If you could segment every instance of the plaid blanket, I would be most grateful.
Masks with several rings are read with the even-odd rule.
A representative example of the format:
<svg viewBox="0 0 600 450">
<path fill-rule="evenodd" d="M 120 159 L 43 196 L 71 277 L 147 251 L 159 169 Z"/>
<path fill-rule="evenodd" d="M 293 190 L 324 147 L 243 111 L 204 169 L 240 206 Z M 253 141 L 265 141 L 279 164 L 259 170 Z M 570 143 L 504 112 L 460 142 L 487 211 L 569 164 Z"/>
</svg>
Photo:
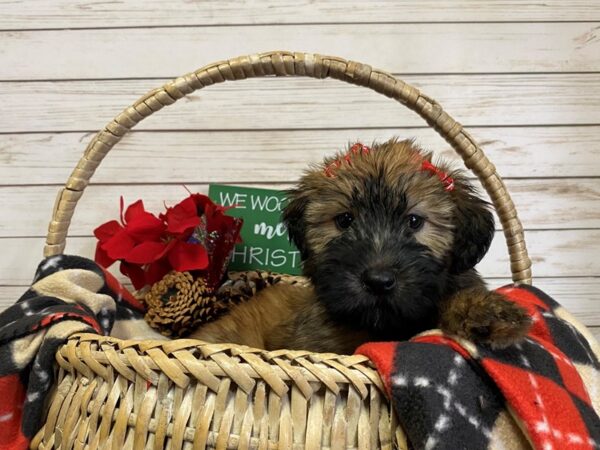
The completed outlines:
<svg viewBox="0 0 600 450">
<path fill-rule="evenodd" d="M 508 297 L 528 309 L 535 323 L 528 339 L 519 346 L 503 350 L 492 350 L 434 331 L 419 336 L 408 342 L 365 344 L 357 352 L 370 356 L 379 369 L 411 448 L 418 449 L 556 449 L 595 449 L 600 447 L 600 421 L 596 413 L 600 407 L 599 347 L 584 327 L 549 297 L 535 288 L 508 286 L 500 290 Z M 53 384 L 55 352 L 72 334 L 82 332 L 108 334 L 123 339 L 164 339 L 143 322 L 143 307 L 115 278 L 87 258 L 60 255 L 46 259 L 39 265 L 31 288 L 11 307 L 0 313 L 0 449 L 24 449 L 43 423 L 44 401 Z"/>
</svg>

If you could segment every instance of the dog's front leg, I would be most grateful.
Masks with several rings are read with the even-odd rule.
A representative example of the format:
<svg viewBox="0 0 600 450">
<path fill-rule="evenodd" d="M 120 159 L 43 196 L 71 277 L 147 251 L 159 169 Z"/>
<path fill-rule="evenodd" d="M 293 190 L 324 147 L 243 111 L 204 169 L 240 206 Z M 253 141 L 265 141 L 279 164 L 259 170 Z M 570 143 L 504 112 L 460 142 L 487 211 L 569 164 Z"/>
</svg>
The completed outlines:
<svg viewBox="0 0 600 450">
<path fill-rule="evenodd" d="M 461 336 L 478 343 L 486 344 L 494 348 L 503 348 L 519 342 L 524 338 L 531 325 L 531 319 L 523 308 L 508 300 L 501 294 L 481 286 L 460 290 L 440 305 L 440 315 L 439 326 L 443 331 Z"/>
</svg>

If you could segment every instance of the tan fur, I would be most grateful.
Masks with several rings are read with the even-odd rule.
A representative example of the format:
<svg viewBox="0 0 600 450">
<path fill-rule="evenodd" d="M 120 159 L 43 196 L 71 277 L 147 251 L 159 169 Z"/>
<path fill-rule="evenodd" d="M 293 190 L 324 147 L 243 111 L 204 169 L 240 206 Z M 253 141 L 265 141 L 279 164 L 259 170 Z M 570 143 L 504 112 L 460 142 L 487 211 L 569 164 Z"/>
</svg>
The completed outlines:
<svg viewBox="0 0 600 450">
<path fill-rule="evenodd" d="M 284 348 L 294 350 L 307 350 L 315 352 L 332 352 L 340 354 L 351 354 L 361 344 L 370 340 L 366 332 L 358 332 L 331 321 L 323 307 L 316 300 L 312 288 L 302 286 L 280 283 L 263 290 L 250 300 L 239 305 L 227 315 L 214 322 L 204 325 L 189 336 L 189 337 L 215 343 L 234 343 L 269 350 L 275 350 Z"/>
</svg>

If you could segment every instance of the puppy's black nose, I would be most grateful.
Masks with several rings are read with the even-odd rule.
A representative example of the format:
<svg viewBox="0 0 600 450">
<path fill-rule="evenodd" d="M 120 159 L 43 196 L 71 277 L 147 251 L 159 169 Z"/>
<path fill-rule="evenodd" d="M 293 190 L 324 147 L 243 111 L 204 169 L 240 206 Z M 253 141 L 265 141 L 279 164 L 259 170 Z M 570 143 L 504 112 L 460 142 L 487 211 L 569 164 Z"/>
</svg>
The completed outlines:
<svg viewBox="0 0 600 450">
<path fill-rule="evenodd" d="M 395 285 L 395 278 L 392 271 L 383 269 L 368 269 L 363 274 L 363 281 L 369 290 L 376 294 L 385 294 L 391 292 Z"/>
</svg>

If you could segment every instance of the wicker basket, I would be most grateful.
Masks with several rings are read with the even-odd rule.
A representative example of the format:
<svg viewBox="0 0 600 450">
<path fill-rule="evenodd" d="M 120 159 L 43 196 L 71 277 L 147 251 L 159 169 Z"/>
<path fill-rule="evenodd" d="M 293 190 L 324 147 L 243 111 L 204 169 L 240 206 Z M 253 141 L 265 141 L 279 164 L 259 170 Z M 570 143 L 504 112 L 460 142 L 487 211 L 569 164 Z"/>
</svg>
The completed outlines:
<svg viewBox="0 0 600 450">
<path fill-rule="evenodd" d="M 370 362 L 364 356 L 346 356 L 283 350 L 270 352 L 234 345 L 215 345 L 193 340 L 154 341 L 124 341 L 92 334 L 72 336 L 57 353 L 58 373 L 57 384 L 48 404 L 47 421 L 32 443 L 32 448 L 195 449 L 211 448 L 230 449 L 407 448 L 405 437 L 385 396 L 382 382 Z M 62 253 L 74 208 L 98 165 L 115 144 L 134 126 L 146 117 L 196 90 L 212 84 L 254 77 L 289 76 L 329 77 L 366 87 L 392 98 L 418 113 L 461 155 L 465 163 L 479 178 L 491 198 L 501 221 L 509 251 L 513 281 L 520 283 L 531 283 L 531 271 L 522 229 L 513 204 L 499 175 L 471 136 L 434 101 L 406 83 L 367 65 L 339 58 L 306 53 L 270 52 L 218 62 L 174 80 L 144 96 L 127 108 L 96 135 L 58 196 L 49 228 L 44 254 L 48 256 Z"/>
</svg>

